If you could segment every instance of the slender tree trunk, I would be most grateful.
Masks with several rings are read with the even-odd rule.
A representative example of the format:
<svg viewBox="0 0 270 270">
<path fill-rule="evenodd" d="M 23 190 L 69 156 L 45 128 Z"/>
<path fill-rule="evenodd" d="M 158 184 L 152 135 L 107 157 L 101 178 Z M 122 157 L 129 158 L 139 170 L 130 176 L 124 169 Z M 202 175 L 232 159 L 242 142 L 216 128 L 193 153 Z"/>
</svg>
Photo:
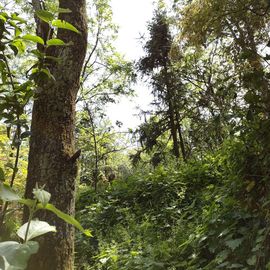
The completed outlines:
<svg viewBox="0 0 270 270">
<path fill-rule="evenodd" d="M 179 112 L 176 112 L 176 115 L 177 127 L 180 143 L 180 145 L 182 156 L 185 163 L 187 160 L 187 158 L 185 146 L 183 137 L 182 132 L 180 120 Z"/>
<path fill-rule="evenodd" d="M 173 101 L 173 90 L 171 86 L 168 69 L 167 62 L 165 59 L 163 64 L 164 68 L 164 76 L 167 93 L 168 111 L 170 127 L 170 129 L 173 141 L 173 152 L 176 158 L 179 158 L 180 156 L 179 145 L 177 135 L 177 131 L 175 115 L 174 111 L 175 107 Z"/>
<path fill-rule="evenodd" d="M 174 112 L 172 103 L 173 102 L 169 101 L 169 111 L 170 129 L 173 141 L 173 152 L 176 158 L 179 158 L 180 156 L 178 140 L 177 135 L 177 130 L 176 125 Z"/>
<path fill-rule="evenodd" d="M 85 107 L 87 111 L 89 118 L 90 124 L 92 129 L 92 133 L 94 144 L 95 161 L 95 165 L 93 173 L 94 187 L 95 191 L 97 191 L 98 178 L 99 172 L 99 157 L 97 141 L 96 135 L 96 131 L 93 116 L 92 118 L 92 114 L 88 106 L 88 104 L 86 104 Z"/>
<path fill-rule="evenodd" d="M 72 13 L 60 14 L 60 18 L 74 25 L 82 34 L 78 34 L 68 30 L 58 29 L 57 37 L 67 42 L 73 42 L 72 46 L 57 47 L 48 53 L 60 58 L 59 62 L 50 63 L 50 70 L 55 79 L 39 85 L 36 98 L 33 107 L 29 158 L 27 182 L 25 196 L 32 197 L 32 191 L 36 184 L 40 186 L 45 185 L 45 189 L 51 193 L 52 197 L 51 202 L 61 210 L 70 215 L 74 214 L 75 180 L 77 172 L 77 165 L 74 159 L 75 149 L 74 127 L 75 125 L 75 103 L 79 86 L 80 74 L 85 56 L 87 44 L 87 31 L 86 8 L 85 0 L 59 0 L 59 7 L 71 9 Z M 42 212 L 38 217 L 57 227 L 57 233 L 53 234 L 48 234 L 40 239 L 40 248 L 39 253 L 31 258 L 28 269 L 33 270 L 73 270 L 74 240 L 73 228 L 50 213 Z M 24 220 L 26 220 L 28 214 L 26 210 L 24 213 Z"/>
</svg>

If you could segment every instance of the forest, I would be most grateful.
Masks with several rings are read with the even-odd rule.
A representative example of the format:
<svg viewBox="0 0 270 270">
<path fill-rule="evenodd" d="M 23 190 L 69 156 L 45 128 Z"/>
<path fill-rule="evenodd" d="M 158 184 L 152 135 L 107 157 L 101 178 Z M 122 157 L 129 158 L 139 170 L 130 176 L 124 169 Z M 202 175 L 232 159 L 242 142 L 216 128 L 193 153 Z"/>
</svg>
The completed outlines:
<svg viewBox="0 0 270 270">
<path fill-rule="evenodd" d="M 0 270 L 216 270 L 221 269 L 270 270 L 270 173 L 270 0 L 157 0 L 153 2 L 153 13 L 146 26 L 147 31 L 138 41 L 145 54 L 131 62 L 115 46 L 119 27 L 113 20 L 111 0 L 1 0 L 0 5 Z M 145 84 L 152 100 L 147 110 L 140 110 L 141 125 L 124 130 L 121 122 L 112 123 L 106 109 L 123 97 L 136 96 L 135 85 L 141 82 Z"/>
</svg>

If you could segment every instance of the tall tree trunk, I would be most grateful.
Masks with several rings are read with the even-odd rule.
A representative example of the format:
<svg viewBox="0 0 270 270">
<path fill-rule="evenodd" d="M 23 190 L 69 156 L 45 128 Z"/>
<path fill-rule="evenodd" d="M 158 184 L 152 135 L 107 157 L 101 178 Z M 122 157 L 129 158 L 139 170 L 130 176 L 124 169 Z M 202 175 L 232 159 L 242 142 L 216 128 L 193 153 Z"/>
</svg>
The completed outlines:
<svg viewBox="0 0 270 270">
<path fill-rule="evenodd" d="M 77 94 L 79 87 L 80 73 L 82 68 L 85 56 L 87 44 L 87 30 L 86 7 L 85 0 L 59 0 L 59 7 L 69 9 L 73 12 L 59 15 L 60 19 L 67 21 L 75 26 L 82 34 L 78 34 L 68 30 L 58 29 L 57 37 L 67 42 L 72 42 L 72 46 L 56 47 L 49 52 L 52 55 L 60 58 L 59 62 L 51 63 L 49 68 L 55 79 L 39 85 L 37 97 L 34 102 L 32 117 L 30 147 L 27 182 L 25 196 L 32 197 L 32 191 L 36 184 L 40 186 L 45 185 L 45 189 L 51 193 L 52 197 L 51 202 L 61 210 L 70 215 L 74 215 L 75 180 L 77 172 L 77 164 L 74 158 L 75 148 L 74 128 L 75 124 L 75 103 Z M 46 221 L 57 228 L 57 233 L 53 234 L 48 234 L 40 239 L 40 248 L 39 253 L 31 258 L 28 269 L 33 270 L 68 270 L 73 269 L 74 241 L 74 235 L 73 228 L 50 213 L 44 212 L 39 214 L 39 218 Z M 26 220 L 28 214 L 26 210 L 24 213 L 24 220 Z"/>
<path fill-rule="evenodd" d="M 179 158 L 180 156 L 178 140 L 177 135 L 177 129 L 175 120 L 174 109 L 171 100 L 169 100 L 169 106 L 168 110 L 169 116 L 170 125 L 170 129 L 173 141 L 173 152 L 176 158 Z"/>
<path fill-rule="evenodd" d="M 180 112 L 176 111 L 176 115 L 177 127 L 180 143 L 180 145 L 182 156 L 185 163 L 187 160 L 187 158 L 185 146 L 182 132 L 179 113 Z"/>
<path fill-rule="evenodd" d="M 174 110 L 175 112 L 175 108 L 173 100 L 174 95 L 173 92 L 173 88 L 172 88 L 169 76 L 168 68 L 167 59 L 163 61 L 164 71 L 164 78 L 166 87 L 167 95 L 168 109 L 169 121 L 170 129 L 173 141 L 173 153 L 176 158 L 179 158 L 180 156 L 179 145 L 177 135 L 177 131 L 175 115 Z"/>
<path fill-rule="evenodd" d="M 88 114 L 90 123 L 92 129 L 92 133 L 94 145 L 95 163 L 94 169 L 93 172 L 93 183 L 95 191 L 97 191 L 98 178 L 99 174 L 99 159 L 98 144 L 96 136 L 96 131 L 93 117 L 91 112 L 89 108 L 89 106 L 86 102 L 85 107 L 85 108 Z"/>
</svg>

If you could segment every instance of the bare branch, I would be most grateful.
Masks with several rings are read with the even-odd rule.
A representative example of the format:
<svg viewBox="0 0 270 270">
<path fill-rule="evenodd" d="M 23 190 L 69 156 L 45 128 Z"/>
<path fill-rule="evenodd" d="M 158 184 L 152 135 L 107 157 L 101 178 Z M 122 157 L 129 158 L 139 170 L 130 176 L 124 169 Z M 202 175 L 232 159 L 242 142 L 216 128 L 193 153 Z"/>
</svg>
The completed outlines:
<svg viewBox="0 0 270 270">
<path fill-rule="evenodd" d="M 86 70 L 91 59 L 94 53 L 95 52 L 98 45 L 100 33 L 100 26 L 98 26 L 98 30 L 96 36 L 96 40 L 94 46 L 91 51 L 85 62 L 85 64 L 83 68 L 82 74 L 82 78 L 84 78 L 86 73 Z"/>
</svg>

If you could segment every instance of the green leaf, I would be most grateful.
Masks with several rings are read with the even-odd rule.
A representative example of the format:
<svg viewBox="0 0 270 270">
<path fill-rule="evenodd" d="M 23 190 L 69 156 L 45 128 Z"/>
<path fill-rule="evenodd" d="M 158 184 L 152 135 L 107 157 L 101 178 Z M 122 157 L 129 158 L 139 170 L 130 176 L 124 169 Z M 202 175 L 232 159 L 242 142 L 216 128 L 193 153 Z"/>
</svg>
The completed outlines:
<svg viewBox="0 0 270 270">
<path fill-rule="evenodd" d="M 255 266 L 256 265 L 256 261 L 257 261 L 256 255 L 254 255 L 248 259 L 247 260 L 247 264 L 251 266 Z"/>
<path fill-rule="evenodd" d="M 15 34 L 15 37 L 19 37 L 20 36 L 22 32 L 21 28 L 17 27 L 16 26 L 14 30 L 15 30 L 14 36 Z"/>
<path fill-rule="evenodd" d="M 71 24 L 63 20 L 59 20 L 59 19 L 57 20 L 53 20 L 52 22 L 52 26 L 59 28 L 66 29 L 77 33 L 81 33 L 76 29 L 78 28 L 75 27 Z"/>
<path fill-rule="evenodd" d="M 49 46 L 62 46 L 67 45 L 63 40 L 56 38 L 48 40 L 46 44 Z"/>
<path fill-rule="evenodd" d="M 37 253 L 39 246 L 37 242 L 32 241 L 22 244 L 19 243 L 14 241 L 8 241 L 0 243 L 0 257 L 2 257 L 2 261 L 1 264 L 3 267 L 3 263 L 5 267 L 3 270 L 22 270 L 26 269 L 27 265 L 27 263 L 31 255 Z"/>
<path fill-rule="evenodd" d="M 256 182 L 254 181 L 248 181 L 248 185 L 246 186 L 246 190 L 247 192 L 251 192 L 256 185 Z"/>
<path fill-rule="evenodd" d="M 235 264 L 231 264 L 229 267 L 230 269 L 234 269 L 239 268 L 243 269 L 243 265 L 242 264 L 234 263 Z"/>
<path fill-rule="evenodd" d="M 39 50 L 35 49 L 36 50 L 31 50 L 30 53 L 31 53 L 37 57 L 41 59 L 43 59 L 45 57 L 45 53 L 41 53 Z"/>
<path fill-rule="evenodd" d="M 36 204 L 36 200 L 28 199 L 20 199 L 19 202 L 20 203 L 25 205 L 29 207 L 30 208 L 31 208 Z"/>
<path fill-rule="evenodd" d="M 74 226 L 82 232 L 87 236 L 92 236 L 91 232 L 88 230 L 83 229 L 83 228 L 79 222 L 73 217 L 64 213 L 58 209 L 53 205 L 52 204 L 48 204 L 44 207 L 41 207 L 41 209 L 46 209 L 52 212 L 58 216 L 60 218 L 66 222 Z M 38 208 L 42 205 L 38 204 Z"/>
<path fill-rule="evenodd" d="M 3 20 L 1 21 L 6 22 L 6 18 L 4 16 L 0 15 L 0 20 Z"/>
<path fill-rule="evenodd" d="M 36 68 L 32 69 L 32 75 L 34 75 L 41 76 L 42 74 L 49 78 L 53 79 L 54 81 L 55 79 L 53 75 L 52 75 L 48 69 L 43 68 L 39 69 L 40 68 Z"/>
<path fill-rule="evenodd" d="M 34 189 L 33 192 L 34 195 L 37 200 L 45 207 L 48 202 L 50 201 L 51 195 L 50 193 L 44 190 L 40 189 Z"/>
<path fill-rule="evenodd" d="M 240 239 L 229 240 L 225 242 L 226 246 L 228 246 L 231 250 L 235 251 L 234 250 L 239 247 L 244 240 L 244 238 L 238 238 Z"/>
<path fill-rule="evenodd" d="M 35 12 L 36 16 L 40 19 L 48 23 L 49 23 L 54 19 L 54 15 L 50 12 L 45 10 L 39 10 Z"/>
<path fill-rule="evenodd" d="M 24 24 L 28 22 L 24 19 L 18 16 L 19 15 L 15 13 L 14 12 L 11 16 L 12 19 L 21 23 L 25 23 Z"/>
<path fill-rule="evenodd" d="M 20 39 L 17 39 L 13 40 L 11 44 L 17 48 L 19 53 L 24 53 L 26 49 L 26 46 L 24 42 Z"/>
<path fill-rule="evenodd" d="M 4 201 L 17 201 L 21 199 L 17 193 L 9 186 L 7 184 L 1 183 L 0 184 L 0 199 Z"/>
<path fill-rule="evenodd" d="M 15 56 L 17 56 L 18 52 L 19 52 L 16 46 L 15 46 L 11 44 L 9 44 L 9 46 L 12 50 L 13 51 Z"/>
<path fill-rule="evenodd" d="M 54 80 L 55 80 L 54 76 L 53 76 L 49 70 L 50 69 L 41 68 L 43 69 L 38 70 L 48 76 L 50 78 Z"/>
<path fill-rule="evenodd" d="M 25 35 L 21 38 L 24 40 L 30 41 L 44 45 L 44 41 L 41 37 L 34 35 L 28 34 L 26 35 Z"/>
<path fill-rule="evenodd" d="M 30 223 L 29 229 L 27 234 L 27 238 L 26 241 L 28 241 L 36 237 L 40 236 L 49 232 L 56 232 L 56 230 L 55 226 L 52 226 L 47 223 L 47 222 L 36 220 L 32 220 Z M 21 226 L 17 232 L 17 234 L 20 238 L 24 240 L 26 236 L 27 226 L 28 228 L 28 222 Z"/>
<path fill-rule="evenodd" d="M 59 8 L 58 11 L 58 13 L 71 13 L 72 11 L 70 9 L 66 8 Z"/>
</svg>

